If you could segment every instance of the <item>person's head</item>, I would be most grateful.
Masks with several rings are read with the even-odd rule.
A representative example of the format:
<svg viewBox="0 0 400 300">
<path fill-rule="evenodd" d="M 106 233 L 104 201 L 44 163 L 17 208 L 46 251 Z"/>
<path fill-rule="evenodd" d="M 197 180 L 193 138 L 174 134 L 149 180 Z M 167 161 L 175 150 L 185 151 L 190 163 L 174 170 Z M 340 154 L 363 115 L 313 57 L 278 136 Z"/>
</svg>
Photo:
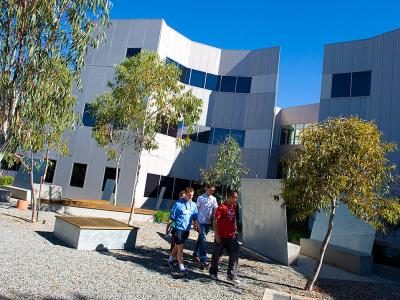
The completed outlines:
<svg viewBox="0 0 400 300">
<path fill-rule="evenodd" d="M 182 190 L 179 194 L 178 199 L 184 198 L 185 194 L 185 190 Z"/>
<path fill-rule="evenodd" d="M 184 197 L 185 201 L 188 201 L 192 199 L 194 194 L 194 189 L 190 187 L 186 187 L 184 191 L 185 193 Z"/>
<path fill-rule="evenodd" d="M 213 185 L 208 185 L 207 184 L 205 193 L 209 196 L 211 196 L 215 191 L 215 186 Z"/>
<path fill-rule="evenodd" d="M 238 199 L 238 193 L 235 191 L 230 191 L 228 194 L 227 203 L 230 204 L 236 204 Z"/>
</svg>

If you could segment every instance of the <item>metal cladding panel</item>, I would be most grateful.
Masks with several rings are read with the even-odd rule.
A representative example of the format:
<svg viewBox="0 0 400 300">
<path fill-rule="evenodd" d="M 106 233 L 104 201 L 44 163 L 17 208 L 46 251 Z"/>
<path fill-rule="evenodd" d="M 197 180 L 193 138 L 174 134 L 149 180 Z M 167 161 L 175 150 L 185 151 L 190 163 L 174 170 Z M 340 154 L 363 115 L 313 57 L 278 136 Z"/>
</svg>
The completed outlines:
<svg viewBox="0 0 400 300">
<path fill-rule="evenodd" d="M 333 73 L 333 69 L 332 64 L 333 66 L 334 49 L 334 45 L 326 45 L 324 51 L 323 71 L 323 74 L 331 74 Z"/>
<path fill-rule="evenodd" d="M 130 28 L 127 37 L 127 47 L 137 48 L 141 48 L 143 47 L 145 38 L 146 30 L 147 25 L 145 21 L 141 20 L 130 20 Z"/>
<path fill-rule="evenodd" d="M 392 105 L 390 115 L 391 125 L 391 129 L 389 137 L 390 141 L 394 140 L 395 141 L 400 142 L 400 123 L 398 119 L 400 115 L 400 31 L 396 31 L 394 37 L 393 65 L 393 70 L 392 101 Z"/>
<path fill-rule="evenodd" d="M 378 126 L 380 125 L 380 111 L 381 109 L 380 104 L 380 100 L 382 96 L 382 78 L 383 70 L 382 66 L 383 54 L 383 35 L 373 39 L 373 48 L 374 50 L 373 55 L 373 59 L 371 79 L 371 120 L 375 120 Z"/>
<path fill-rule="evenodd" d="M 124 58 L 125 58 L 127 49 L 127 33 L 129 33 L 130 27 L 130 23 L 129 19 L 124 21 L 119 21 L 112 25 L 115 28 L 112 36 L 110 42 L 110 49 L 108 58 L 107 65 L 112 65 L 121 63 Z"/>
<path fill-rule="evenodd" d="M 343 45 L 343 55 L 341 72 L 351 72 L 353 69 L 353 42 L 349 42 L 344 44 Z"/>
<path fill-rule="evenodd" d="M 153 51 L 157 51 L 160 37 L 161 25 L 161 20 L 148 20 L 146 26 L 146 30 L 143 44 L 143 48 L 149 50 Z"/>
</svg>

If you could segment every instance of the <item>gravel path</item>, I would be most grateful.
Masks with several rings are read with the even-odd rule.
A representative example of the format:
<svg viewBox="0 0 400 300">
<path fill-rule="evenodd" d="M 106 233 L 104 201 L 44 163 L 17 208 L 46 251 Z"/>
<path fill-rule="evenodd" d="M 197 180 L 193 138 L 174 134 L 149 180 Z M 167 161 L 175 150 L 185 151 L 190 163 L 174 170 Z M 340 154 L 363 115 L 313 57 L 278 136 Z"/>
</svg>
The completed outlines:
<svg viewBox="0 0 400 300">
<path fill-rule="evenodd" d="M 306 279 L 291 269 L 243 252 L 239 261 L 239 277 L 242 283 L 237 287 L 223 280 L 215 282 L 210 280 L 207 273 L 201 271 L 189 261 L 187 265 L 190 271 L 188 280 L 178 279 L 164 267 L 169 247 L 169 238 L 163 234 L 165 225 L 149 223 L 134 224 L 140 228 L 137 243 L 137 248 L 134 252 L 118 251 L 103 252 L 89 251 L 80 251 L 67 247 L 52 237 L 55 218 L 52 212 L 41 212 L 41 222 L 34 224 L 27 222 L 31 211 L 20 211 L 7 204 L 0 204 L 0 299 L 180 299 L 261 299 L 265 288 L 275 289 L 321 299 L 369 299 L 391 299 L 395 296 L 400 298 L 400 284 L 393 284 L 389 286 L 325 280 L 320 281 L 315 292 L 306 292 L 301 289 L 306 284 Z M 219 277 L 224 280 L 226 270 L 227 256 L 222 259 L 222 271 Z M 186 248 L 193 249 L 196 233 L 192 232 Z M 191 251 L 185 250 L 186 262 L 190 259 Z M 360 292 L 357 287 L 363 287 Z M 209 241 L 213 240 L 210 234 Z"/>
</svg>

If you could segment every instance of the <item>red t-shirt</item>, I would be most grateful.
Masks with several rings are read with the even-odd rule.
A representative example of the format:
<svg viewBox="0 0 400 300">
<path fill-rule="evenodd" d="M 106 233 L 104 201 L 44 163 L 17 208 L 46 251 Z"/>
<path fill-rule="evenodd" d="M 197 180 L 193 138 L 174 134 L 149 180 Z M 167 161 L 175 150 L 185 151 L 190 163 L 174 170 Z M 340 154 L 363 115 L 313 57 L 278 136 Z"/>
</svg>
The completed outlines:
<svg viewBox="0 0 400 300">
<path fill-rule="evenodd" d="M 231 205 L 227 203 L 221 203 L 216 210 L 215 215 L 215 219 L 217 222 L 217 231 L 220 237 L 223 238 L 231 238 L 235 237 L 237 231 L 236 218 L 236 205 Z"/>
</svg>

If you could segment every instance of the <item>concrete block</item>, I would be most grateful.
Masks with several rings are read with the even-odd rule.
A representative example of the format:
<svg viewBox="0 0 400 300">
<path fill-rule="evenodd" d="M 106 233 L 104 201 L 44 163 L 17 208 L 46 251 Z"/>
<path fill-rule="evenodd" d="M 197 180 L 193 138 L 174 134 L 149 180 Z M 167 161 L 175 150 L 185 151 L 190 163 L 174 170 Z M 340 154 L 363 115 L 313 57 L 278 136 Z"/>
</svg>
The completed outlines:
<svg viewBox="0 0 400 300">
<path fill-rule="evenodd" d="M 323 262 L 332 265 L 356 274 L 364 275 L 368 275 L 371 273 L 372 263 L 373 259 L 372 256 L 364 253 L 352 250 L 342 247 L 329 244 L 328 245 Z M 320 255 L 320 249 L 323 242 L 311 239 L 300 239 L 300 254 L 313 258 L 318 260 Z"/>
<path fill-rule="evenodd" d="M 26 189 L 13 186 L 5 185 L 1 187 L 2 188 L 11 192 L 11 197 L 18 199 L 30 201 L 31 199 L 31 190 Z"/>
</svg>

